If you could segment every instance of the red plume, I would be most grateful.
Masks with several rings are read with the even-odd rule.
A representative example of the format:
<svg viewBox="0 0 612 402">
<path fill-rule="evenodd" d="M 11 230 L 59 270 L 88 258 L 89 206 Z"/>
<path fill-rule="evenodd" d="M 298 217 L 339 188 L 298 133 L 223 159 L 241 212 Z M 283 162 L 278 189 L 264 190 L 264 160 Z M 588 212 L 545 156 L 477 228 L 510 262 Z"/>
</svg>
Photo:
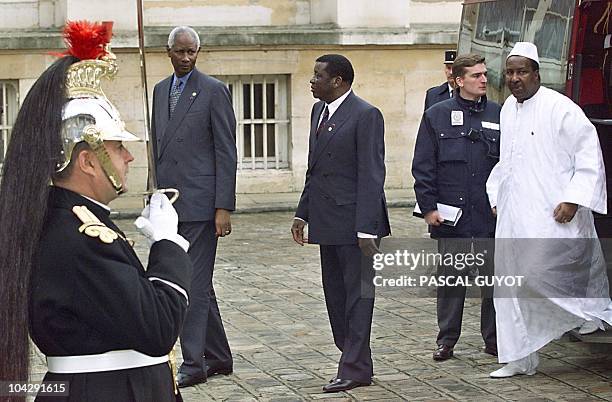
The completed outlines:
<svg viewBox="0 0 612 402">
<path fill-rule="evenodd" d="M 71 55 L 81 60 L 90 59 L 97 59 L 107 54 L 104 47 L 110 40 L 112 27 L 109 30 L 109 25 L 97 22 L 84 21 L 71 21 L 67 22 L 63 32 L 64 39 L 68 47 L 67 51 L 62 54 L 67 55 Z"/>
</svg>

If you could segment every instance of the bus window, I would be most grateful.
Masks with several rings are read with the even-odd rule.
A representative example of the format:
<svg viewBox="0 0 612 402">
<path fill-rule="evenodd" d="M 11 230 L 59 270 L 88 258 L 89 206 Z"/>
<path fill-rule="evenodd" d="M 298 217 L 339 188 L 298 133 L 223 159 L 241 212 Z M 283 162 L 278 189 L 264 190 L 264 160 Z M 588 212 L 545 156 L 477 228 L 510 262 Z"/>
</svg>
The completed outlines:
<svg viewBox="0 0 612 402">
<path fill-rule="evenodd" d="M 567 60 L 575 4 L 575 0 L 523 0 L 507 1 L 499 0 L 473 4 L 464 4 L 458 48 L 460 54 L 472 52 L 481 54 L 486 58 L 489 80 L 488 97 L 501 103 L 511 94 L 505 85 L 503 72 L 507 55 L 517 41 L 530 41 L 537 45 L 540 55 L 540 73 L 543 85 L 564 93 L 566 82 Z"/>
</svg>

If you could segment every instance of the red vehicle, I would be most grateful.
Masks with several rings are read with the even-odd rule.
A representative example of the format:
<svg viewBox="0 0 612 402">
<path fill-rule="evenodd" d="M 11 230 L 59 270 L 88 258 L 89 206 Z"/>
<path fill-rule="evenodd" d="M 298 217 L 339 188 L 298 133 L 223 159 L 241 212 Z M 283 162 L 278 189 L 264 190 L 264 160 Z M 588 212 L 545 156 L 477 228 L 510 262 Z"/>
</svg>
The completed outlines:
<svg viewBox="0 0 612 402">
<path fill-rule="evenodd" d="M 489 82 L 488 97 L 501 104 L 511 94 L 504 82 L 504 71 L 506 57 L 517 41 L 528 41 L 537 44 L 540 60 L 540 73 L 542 84 L 565 94 L 578 104 L 597 128 L 606 166 L 608 202 L 608 215 L 595 215 L 596 227 L 606 255 L 610 285 L 612 291 L 612 51 L 612 0 L 464 0 L 458 47 L 458 54 L 473 52 L 486 56 Z M 599 340 L 612 343 L 612 335 L 607 335 Z"/>
</svg>

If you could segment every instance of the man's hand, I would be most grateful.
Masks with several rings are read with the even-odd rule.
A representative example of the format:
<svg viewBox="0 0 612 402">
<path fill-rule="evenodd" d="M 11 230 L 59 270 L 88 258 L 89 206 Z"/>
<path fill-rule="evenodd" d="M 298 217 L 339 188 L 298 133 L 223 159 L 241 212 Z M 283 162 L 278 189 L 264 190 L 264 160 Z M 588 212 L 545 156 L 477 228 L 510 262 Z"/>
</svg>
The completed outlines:
<svg viewBox="0 0 612 402">
<path fill-rule="evenodd" d="M 578 205 L 573 203 L 562 202 L 555 208 L 554 213 L 554 218 L 557 222 L 562 223 L 566 223 L 570 222 L 573 218 L 577 210 Z"/>
<path fill-rule="evenodd" d="M 434 210 L 430 211 L 424 215 L 424 219 L 428 225 L 435 226 L 440 226 L 440 225 L 444 220 L 440 215 L 438 211 L 437 210 Z"/>
<path fill-rule="evenodd" d="M 497 217 L 497 211 L 496 207 L 493 207 L 491 208 L 492 214 L 495 217 Z"/>
<path fill-rule="evenodd" d="M 168 240 L 177 244 L 187 252 L 189 248 L 189 242 L 178 234 L 178 215 L 171 202 L 166 195 L 158 192 L 152 194 L 149 204 L 143 210 L 141 216 L 137 218 L 134 224 L 149 241 L 150 245 L 157 241 L 164 240 Z"/>
<path fill-rule="evenodd" d="M 358 244 L 361 251 L 364 256 L 371 257 L 381 252 L 379 248 L 377 246 L 375 242 L 376 238 L 358 238 Z"/>
<path fill-rule="evenodd" d="M 215 219 L 216 237 L 224 237 L 230 234 L 232 229 L 230 215 L 230 211 L 224 209 L 218 208 L 215 212 Z"/>
<path fill-rule="evenodd" d="M 292 235 L 295 242 L 302 246 L 305 244 L 303 243 L 308 243 L 308 239 L 304 237 L 304 229 L 306 225 L 306 224 L 303 220 L 294 218 L 291 230 Z"/>
<path fill-rule="evenodd" d="M 178 228 L 178 215 L 175 209 L 165 194 L 157 192 L 152 194 L 149 204 L 143 210 L 140 217 L 139 216 L 135 222 L 136 227 L 140 230 L 142 234 L 149 238 L 152 242 L 164 239 L 171 239 L 177 234 Z"/>
</svg>

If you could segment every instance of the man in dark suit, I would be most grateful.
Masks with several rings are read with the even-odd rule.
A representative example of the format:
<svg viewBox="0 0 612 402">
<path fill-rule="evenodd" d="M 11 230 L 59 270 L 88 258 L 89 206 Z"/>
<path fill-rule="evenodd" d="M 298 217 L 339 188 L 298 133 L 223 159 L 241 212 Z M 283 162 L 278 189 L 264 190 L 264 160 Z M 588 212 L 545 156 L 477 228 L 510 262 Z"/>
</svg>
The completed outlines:
<svg viewBox="0 0 612 402">
<path fill-rule="evenodd" d="M 424 108 L 425 110 L 437 103 L 448 99 L 452 97 L 455 84 L 452 74 L 452 65 L 456 57 L 457 53 L 455 50 L 446 50 L 444 63 L 445 67 L 445 74 L 448 81 L 438 86 L 427 89 Z"/>
<path fill-rule="evenodd" d="M 332 54 L 319 57 L 314 65 L 314 75 L 310 80 L 313 96 L 321 100 L 312 107 L 308 165 L 304 188 L 291 230 L 294 240 L 301 245 L 308 243 L 320 245 L 323 289 L 335 344 L 342 352 L 336 377 L 322 389 L 326 392 L 337 392 L 371 384 L 373 367 L 369 343 L 374 302 L 372 255 L 378 252 L 379 239 L 390 234 L 390 229 L 384 192 L 385 169 L 384 160 L 384 123 L 382 114 L 378 109 L 355 95 L 351 90 L 354 74 L 350 61 L 343 56 Z M 309 226 L 309 239 L 304 237 L 306 222 Z"/>
<path fill-rule="evenodd" d="M 154 88 L 152 130 L 155 147 L 158 188 L 177 188 L 181 194 L 175 205 L 179 218 L 179 233 L 192 244 L 189 252 L 194 268 L 189 309 L 180 337 L 184 362 L 179 369 L 178 384 L 183 387 L 205 382 L 207 377 L 217 374 L 228 374 L 232 372 L 233 364 L 231 353 L 220 315 L 212 283 L 213 271 L 218 237 L 228 236 L 231 231 L 230 212 L 235 209 L 236 166 L 237 160 L 235 140 L 235 118 L 229 91 L 223 83 L 198 71 L 194 66 L 200 49 L 200 41 L 196 32 L 190 27 L 177 27 L 169 34 L 167 53 L 174 68 L 174 74 L 158 83 Z"/>
</svg>

